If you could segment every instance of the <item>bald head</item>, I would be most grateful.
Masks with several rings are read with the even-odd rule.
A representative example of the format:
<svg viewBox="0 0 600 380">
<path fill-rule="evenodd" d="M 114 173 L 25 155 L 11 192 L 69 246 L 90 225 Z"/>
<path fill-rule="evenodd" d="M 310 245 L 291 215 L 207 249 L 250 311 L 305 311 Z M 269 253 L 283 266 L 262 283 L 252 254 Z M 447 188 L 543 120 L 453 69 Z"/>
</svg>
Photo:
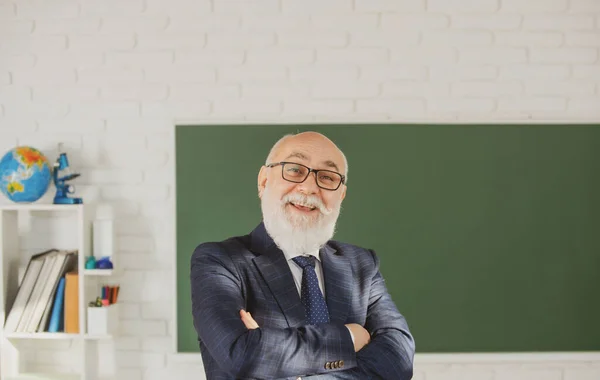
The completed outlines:
<svg viewBox="0 0 600 380">
<path fill-rule="evenodd" d="M 314 168 L 333 170 L 344 174 L 347 182 L 348 165 L 346 157 L 340 149 L 329 138 L 318 132 L 309 131 L 296 134 L 289 134 L 284 136 L 274 144 L 266 160 L 266 164 L 289 160 L 302 162 L 312 160 L 311 152 L 318 151 L 324 158 L 318 167 Z"/>
</svg>

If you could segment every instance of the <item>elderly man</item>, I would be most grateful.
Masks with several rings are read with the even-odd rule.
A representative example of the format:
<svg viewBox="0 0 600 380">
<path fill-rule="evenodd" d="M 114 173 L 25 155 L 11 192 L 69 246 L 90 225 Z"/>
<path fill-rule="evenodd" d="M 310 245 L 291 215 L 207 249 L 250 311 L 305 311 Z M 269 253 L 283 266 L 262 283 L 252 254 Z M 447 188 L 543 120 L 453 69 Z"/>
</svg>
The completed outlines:
<svg viewBox="0 0 600 380">
<path fill-rule="evenodd" d="M 199 244 L 191 258 L 191 286 L 193 319 L 208 380 L 251 379 L 372 379 L 403 380 L 411 378 L 415 344 L 404 317 L 400 314 L 388 293 L 379 270 L 379 260 L 373 251 L 332 240 L 342 201 L 346 194 L 346 175 L 348 168 L 345 156 L 330 139 L 314 131 L 285 136 L 274 145 L 258 176 L 258 194 L 261 200 L 263 220 L 250 234 L 218 242 Z"/>
</svg>

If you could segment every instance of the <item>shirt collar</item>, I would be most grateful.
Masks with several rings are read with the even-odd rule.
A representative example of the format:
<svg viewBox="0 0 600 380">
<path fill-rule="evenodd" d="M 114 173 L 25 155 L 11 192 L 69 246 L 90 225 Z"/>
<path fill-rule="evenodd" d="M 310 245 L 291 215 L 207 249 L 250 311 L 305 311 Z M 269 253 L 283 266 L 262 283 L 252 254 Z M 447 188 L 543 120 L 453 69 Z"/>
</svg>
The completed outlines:
<svg viewBox="0 0 600 380">
<path fill-rule="evenodd" d="M 289 261 L 298 256 L 307 256 L 311 255 L 315 256 L 317 260 L 321 261 L 320 256 L 320 252 L 319 250 L 315 250 L 317 251 L 310 252 L 304 255 L 298 255 L 292 256 L 289 254 L 285 252 L 283 252 L 285 256 L 287 261 Z"/>
</svg>

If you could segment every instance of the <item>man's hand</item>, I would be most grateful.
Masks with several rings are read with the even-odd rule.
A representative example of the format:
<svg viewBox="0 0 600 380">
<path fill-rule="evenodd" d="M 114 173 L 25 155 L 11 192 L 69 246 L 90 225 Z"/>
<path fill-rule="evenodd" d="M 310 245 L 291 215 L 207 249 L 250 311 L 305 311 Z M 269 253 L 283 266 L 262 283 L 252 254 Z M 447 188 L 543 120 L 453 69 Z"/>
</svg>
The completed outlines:
<svg viewBox="0 0 600 380">
<path fill-rule="evenodd" d="M 353 323 L 344 325 L 351 331 L 354 338 L 354 344 L 355 352 L 357 352 L 370 342 L 370 335 L 368 331 L 358 324 Z M 256 329 L 260 327 L 253 318 L 250 313 L 242 309 L 240 311 L 240 317 L 242 321 L 245 325 L 247 329 Z"/>
<path fill-rule="evenodd" d="M 349 328 L 354 338 L 354 345 L 355 353 L 359 351 L 366 345 L 370 342 L 370 335 L 368 331 L 360 325 L 355 323 L 354 323 L 344 325 Z"/>
<path fill-rule="evenodd" d="M 241 309 L 240 312 L 240 316 L 242 321 L 248 329 L 255 329 L 259 328 L 258 324 L 257 323 L 252 317 L 250 313 L 245 311 L 246 310 Z"/>
</svg>

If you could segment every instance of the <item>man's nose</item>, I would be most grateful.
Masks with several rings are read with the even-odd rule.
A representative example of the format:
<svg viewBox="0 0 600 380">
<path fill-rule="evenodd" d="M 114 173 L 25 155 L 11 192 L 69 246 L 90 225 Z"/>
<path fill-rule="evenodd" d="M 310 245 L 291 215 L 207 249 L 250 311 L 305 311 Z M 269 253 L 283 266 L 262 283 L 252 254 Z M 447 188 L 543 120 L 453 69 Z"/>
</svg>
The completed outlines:
<svg viewBox="0 0 600 380">
<path fill-rule="evenodd" d="M 316 173 L 312 172 L 308 174 L 308 176 L 304 182 L 298 184 L 298 190 L 303 193 L 306 194 L 315 194 L 319 192 L 319 188 L 316 182 Z"/>
</svg>

